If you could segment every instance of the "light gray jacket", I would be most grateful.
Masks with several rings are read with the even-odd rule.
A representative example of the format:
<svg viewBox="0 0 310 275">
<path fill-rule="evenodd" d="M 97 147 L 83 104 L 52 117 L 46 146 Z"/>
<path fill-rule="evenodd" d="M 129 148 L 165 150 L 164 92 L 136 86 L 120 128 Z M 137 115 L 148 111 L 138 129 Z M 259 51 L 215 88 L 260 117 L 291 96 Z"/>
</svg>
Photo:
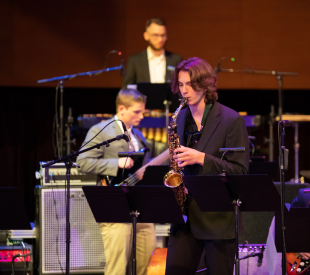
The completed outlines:
<svg viewBox="0 0 310 275">
<path fill-rule="evenodd" d="M 112 142 L 109 147 L 101 146 L 100 149 L 95 149 L 85 152 L 78 156 L 77 160 L 77 164 L 81 166 L 80 171 L 83 173 L 88 173 L 100 175 L 116 176 L 118 172 L 118 152 L 129 151 L 128 145 L 126 141 L 122 139 L 122 140 Z M 115 119 L 114 116 L 113 118 L 97 124 L 90 128 L 83 144 L 94 137 L 99 131 L 100 133 L 89 143 L 83 149 L 93 146 L 106 140 L 111 139 L 124 133 L 116 122 L 109 123 Z M 145 139 L 142 134 L 139 130 L 133 128 L 132 131 L 137 138 L 139 145 L 139 149 L 144 148 L 140 141 L 140 138 L 145 143 L 146 143 Z M 145 164 L 149 159 L 148 152 L 143 160 Z M 103 128 L 108 125 L 105 129 L 100 132 Z"/>
</svg>

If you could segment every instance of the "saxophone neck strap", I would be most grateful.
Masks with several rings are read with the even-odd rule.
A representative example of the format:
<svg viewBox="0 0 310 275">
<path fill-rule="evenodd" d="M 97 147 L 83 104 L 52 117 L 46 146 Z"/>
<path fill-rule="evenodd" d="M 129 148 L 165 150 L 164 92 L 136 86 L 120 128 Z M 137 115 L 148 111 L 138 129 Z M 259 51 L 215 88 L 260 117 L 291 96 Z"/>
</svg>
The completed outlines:
<svg viewBox="0 0 310 275">
<path fill-rule="evenodd" d="M 207 104 L 206 103 L 205 108 L 202 119 L 201 124 L 201 129 L 203 128 L 208 114 L 212 106 L 212 104 Z"/>
</svg>

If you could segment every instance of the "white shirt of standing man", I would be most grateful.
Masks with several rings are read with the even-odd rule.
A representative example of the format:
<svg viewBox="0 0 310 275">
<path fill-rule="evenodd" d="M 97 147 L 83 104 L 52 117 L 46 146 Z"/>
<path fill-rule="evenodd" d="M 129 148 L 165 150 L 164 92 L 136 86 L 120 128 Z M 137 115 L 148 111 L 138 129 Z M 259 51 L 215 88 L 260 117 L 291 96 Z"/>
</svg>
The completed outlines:
<svg viewBox="0 0 310 275">
<path fill-rule="evenodd" d="M 147 41 L 149 45 L 147 49 L 148 63 L 149 63 L 150 81 L 152 83 L 165 83 L 166 66 L 165 49 L 164 51 L 165 44 L 167 40 L 167 36 L 166 27 L 159 25 L 153 22 L 146 30 L 143 35 L 145 40 Z"/>
<path fill-rule="evenodd" d="M 166 63 L 165 52 L 159 56 L 155 56 L 152 52 L 149 46 L 147 49 L 148 62 L 149 66 L 150 80 L 151 83 L 165 83 L 166 67 Z"/>
</svg>

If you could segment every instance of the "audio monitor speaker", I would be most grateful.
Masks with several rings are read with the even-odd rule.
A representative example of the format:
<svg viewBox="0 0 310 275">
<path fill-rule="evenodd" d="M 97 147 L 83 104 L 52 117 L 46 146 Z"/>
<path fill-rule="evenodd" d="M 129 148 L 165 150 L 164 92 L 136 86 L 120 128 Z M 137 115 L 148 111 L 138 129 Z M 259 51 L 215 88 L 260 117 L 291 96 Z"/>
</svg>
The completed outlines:
<svg viewBox="0 0 310 275">
<path fill-rule="evenodd" d="M 37 236 L 36 243 L 36 259 L 35 263 L 37 274 L 61 274 L 65 273 L 66 267 L 66 245 L 65 241 L 66 235 L 66 196 L 64 188 L 54 188 L 37 186 L 35 190 L 36 194 L 36 232 Z M 99 227 L 94 218 L 82 189 L 74 187 L 70 191 L 70 233 L 71 237 L 70 248 L 70 274 L 104 274 L 105 260 L 102 238 Z"/>
</svg>

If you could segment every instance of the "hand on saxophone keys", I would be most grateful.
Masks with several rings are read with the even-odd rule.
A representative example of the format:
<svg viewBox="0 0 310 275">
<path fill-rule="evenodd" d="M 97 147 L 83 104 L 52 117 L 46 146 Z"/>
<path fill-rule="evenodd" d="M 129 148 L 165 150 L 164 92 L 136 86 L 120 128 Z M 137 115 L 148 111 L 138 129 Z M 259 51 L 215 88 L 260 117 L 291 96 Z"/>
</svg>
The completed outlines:
<svg viewBox="0 0 310 275">
<path fill-rule="evenodd" d="M 205 153 L 203 152 L 198 151 L 194 149 L 182 146 L 181 147 L 174 150 L 173 152 L 175 161 L 178 162 L 178 167 L 184 167 L 188 165 L 199 164 L 199 165 L 203 165 L 204 163 Z"/>
</svg>

